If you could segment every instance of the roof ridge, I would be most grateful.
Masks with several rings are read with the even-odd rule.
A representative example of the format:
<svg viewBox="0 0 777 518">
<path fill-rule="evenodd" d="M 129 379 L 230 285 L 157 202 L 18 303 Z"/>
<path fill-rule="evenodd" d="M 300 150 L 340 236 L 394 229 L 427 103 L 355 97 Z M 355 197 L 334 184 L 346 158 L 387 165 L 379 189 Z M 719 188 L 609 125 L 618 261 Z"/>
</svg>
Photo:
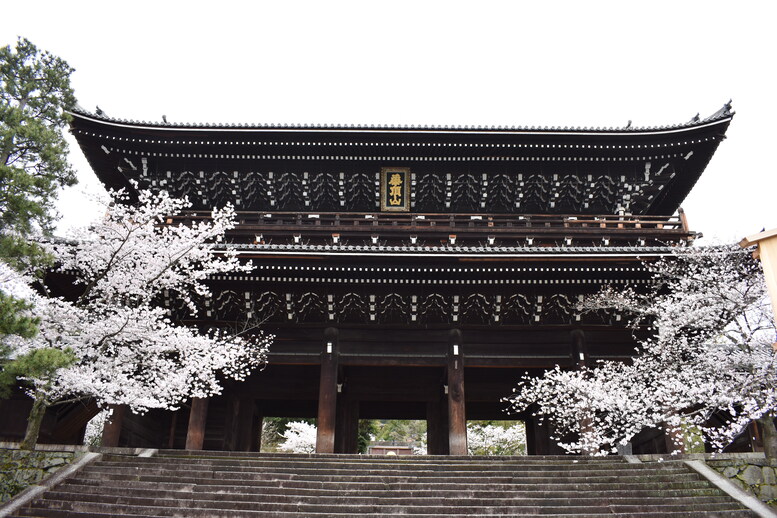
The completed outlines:
<svg viewBox="0 0 777 518">
<path fill-rule="evenodd" d="M 132 125 L 184 129 L 190 128 L 239 129 L 272 129 L 287 130 L 294 129 L 307 130 L 400 130 L 433 132 L 438 131 L 475 131 L 499 133 L 506 131 L 546 131 L 563 133 L 568 132 L 611 132 L 634 133 L 645 131 L 669 130 L 694 127 L 730 117 L 735 114 L 730 99 L 723 107 L 711 115 L 702 119 L 696 116 L 687 122 L 657 126 L 626 126 L 622 127 L 586 126 L 517 126 L 433 125 L 345 124 L 257 123 L 188 123 L 144 121 L 111 117 L 100 110 L 95 113 L 90 112 L 79 105 L 75 106 L 69 113 L 108 122 Z"/>
</svg>

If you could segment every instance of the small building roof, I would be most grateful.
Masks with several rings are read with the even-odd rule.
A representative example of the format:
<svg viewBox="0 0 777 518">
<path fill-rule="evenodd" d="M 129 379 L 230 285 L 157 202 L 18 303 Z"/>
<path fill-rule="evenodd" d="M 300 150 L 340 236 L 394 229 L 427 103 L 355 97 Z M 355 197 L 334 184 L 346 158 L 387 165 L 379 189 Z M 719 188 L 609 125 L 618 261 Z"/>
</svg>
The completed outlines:
<svg viewBox="0 0 777 518">
<path fill-rule="evenodd" d="M 744 238 L 739 242 L 740 246 L 744 248 L 756 245 L 761 241 L 765 239 L 771 238 L 777 236 L 777 228 L 774 229 L 762 231 L 756 234 L 751 235 Z"/>
</svg>

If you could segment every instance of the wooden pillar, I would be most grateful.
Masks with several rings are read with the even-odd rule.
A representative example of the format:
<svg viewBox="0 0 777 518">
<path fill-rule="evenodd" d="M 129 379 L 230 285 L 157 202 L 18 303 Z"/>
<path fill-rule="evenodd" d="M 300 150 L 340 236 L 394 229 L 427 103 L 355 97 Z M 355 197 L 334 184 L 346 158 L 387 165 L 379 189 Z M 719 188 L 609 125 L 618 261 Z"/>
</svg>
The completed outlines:
<svg viewBox="0 0 777 518">
<path fill-rule="evenodd" d="M 543 455 L 547 454 L 547 444 L 545 444 L 546 437 L 539 428 L 536 418 L 533 417 L 529 417 L 524 421 L 525 425 L 527 444 L 527 455 Z"/>
<path fill-rule="evenodd" d="M 115 447 L 119 446 L 124 417 L 127 409 L 127 405 L 110 405 L 109 407 L 112 411 L 110 418 L 104 425 L 101 445 L 107 447 Z"/>
<path fill-rule="evenodd" d="M 588 365 L 588 361 L 587 346 L 584 332 L 580 329 L 576 329 L 571 332 L 571 343 L 575 362 L 578 369 L 581 369 L 587 365 Z"/>
<path fill-rule="evenodd" d="M 748 426 L 746 430 L 749 440 L 751 447 L 751 452 L 759 452 L 763 451 L 764 447 L 763 443 L 761 425 L 756 421 L 752 421 Z"/>
<path fill-rule="evenodd" d="M 251 423 L 252 423 L 250 435 L 248 441 L 248 447 L 247 451 L 258 452 L 261 450 L 263 422 L 263 414 L 255 410 L 254 411 Z"/>
<path fill-rule="evenodd" d="M 175 440 L 176 430 L 178 418 L 178 410 L 170 412 L 170 424 L 168 433 L 167 449 L 173 449 L 175 444 Z"/>
<path fill-rule="evenodd" d="M 584 332 L 580 329 L 576 329 L 571 332 L 571 344 L 575 362 L 578 369 L 583 369 L 589 364 L 589 360 L 587 350 L 587 346 Z M 579 426 L 581 434 L 586 433 L 594 432 L 595 423 L 590 413 L 581 418 Z M 599 447 L 590 447 L 582 451 L 583 454 L 590 455 L 596 455 L 599 451 Z"/>
<path fill-rule="evenodd" d="M 227 451 L 236 451 L 238 435 L 238 423 L 240 408 L 240 399 L 230 394 L 226 399 L 225 411 L 224 428 L 222 439 L 222 450 Z"/>
<path fill-rule="evenodd" d="M 235 451 L 258 451 L 258 441 L 260 440 L 261 428 L 261 417 L 259 420 L 259 431 L 255 433 L 255 429 L 256 405 L 253 399 L 247 398 L 239 398 L 239 409 L 236 427 Z"/>
<path fill-rule="evenodd" d="M 427 403 L 427 453 L 430 455 L 449 455 L 448 417 L 447 412 L 447 395 L 443 401 L 442 397 L 440 400 Z"/>
<path fill-rule="evenodd" d="M 527 438 L 527 453 L 530 455 L 563 455 L 567 453 L 564 449 L 559 446 L 551 437 L 553 430 L 547 420 L 541 421 L 539 418 L 531 416 L 531 409 L 526 413 L 530 415 L 524 420 Z"/>
<path fill-rule="evenodd" d="M 336 445 L 335 452 L 340 453 L 353 454 L 358 453 L 359 411 L 359 402 L 350 398 L 346 395 L 340 394 L 337 404 L 336 441 Z"/>
<path fill-rule="evenodd" d="M 259 440 L 258 433 L 254 434 L 256 423 L 254 423 L 255 409 L 255 403 L 253 399 L 235 395 L 227 402 L 227 413 L 225 421 L 225 428 L 223 448 L 227 451 L 259 451 L 254 445 Z"/>
<path fill-rule="evenodd" d="M 448 415 L 449 455 L 468 455 L 467 439 L 464 382 L 464 368 L 462 354 L 462 346 L 461 333 L 457 328 L 450 332 L 450 342 L 448 354 L 447 380 L 448 384 Z"/>
<path fill-rule="evenodd" d="M 205 427 L 207 418 L 208 398 L 192 398 L 187 433 L 185 449 L 190 450 L 202 450 L 205 436 Z"/>
<path fill-rule="evenodd" d="M 316 453 L 335 453 L 335 436 L 337 397 L 338 354 L 337 339 L 337 328 L 327 328 L 324 333 L 323 348 L 321 355 L 321 366 L 318 407 L 317 428 Z"/>
</svg>

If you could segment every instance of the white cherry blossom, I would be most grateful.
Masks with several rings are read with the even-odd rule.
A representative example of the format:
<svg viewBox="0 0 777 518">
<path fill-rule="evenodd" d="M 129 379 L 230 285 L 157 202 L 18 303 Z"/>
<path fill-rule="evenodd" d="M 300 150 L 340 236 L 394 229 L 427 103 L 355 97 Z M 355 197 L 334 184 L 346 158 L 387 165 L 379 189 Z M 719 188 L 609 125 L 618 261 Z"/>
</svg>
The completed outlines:
<svg viewBox="0 0 777 518">
<path fill-rule="evenodd" d="M 767 456 L 777 455 L 777 441 L 773 420 L 777 404 L 777 354 L 772 347 L 775 332 L 762 271 L 749 252 L 734 246 L 678 248 L 673 257 L 645 264 L 656 282 L 648 292 L 631 289 L 618 292 L 609 287 L 582 302 L 582 309 L 592 311 L 607 309 L 629 314 L 638 344 L 635 358 L 631 364 L 607 361 L 579 370 L 564 370 L 558 367 L 545 373 L 544 377 L 523 379 L 508 400 L 514 411 L 530 410 L 533 414 L 551 422 L 560 445 L 569 451 L 606 454 L 625 444 L 646 427 L 664 428 L 671 436 L 681 438 L 690 427 L 699 430 L 707 443 L 716 450 L 723 449 L 755 419 L 763 426 Z"/>
</svg>

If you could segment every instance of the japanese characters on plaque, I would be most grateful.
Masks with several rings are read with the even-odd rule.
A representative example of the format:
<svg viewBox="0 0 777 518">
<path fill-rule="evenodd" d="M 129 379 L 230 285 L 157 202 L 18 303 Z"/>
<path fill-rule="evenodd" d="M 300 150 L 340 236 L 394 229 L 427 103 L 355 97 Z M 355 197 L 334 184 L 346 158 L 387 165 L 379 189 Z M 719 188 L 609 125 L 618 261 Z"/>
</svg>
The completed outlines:
<svg viewBox="0 0 777 518">
<path fill-rule="evenodd" d="M 381 211 L 395 211 L 404 212 L 410 210 L 410 168 L 398 167 L 393 168 L 387 167 L 381 168 Z"/>
</svg>

